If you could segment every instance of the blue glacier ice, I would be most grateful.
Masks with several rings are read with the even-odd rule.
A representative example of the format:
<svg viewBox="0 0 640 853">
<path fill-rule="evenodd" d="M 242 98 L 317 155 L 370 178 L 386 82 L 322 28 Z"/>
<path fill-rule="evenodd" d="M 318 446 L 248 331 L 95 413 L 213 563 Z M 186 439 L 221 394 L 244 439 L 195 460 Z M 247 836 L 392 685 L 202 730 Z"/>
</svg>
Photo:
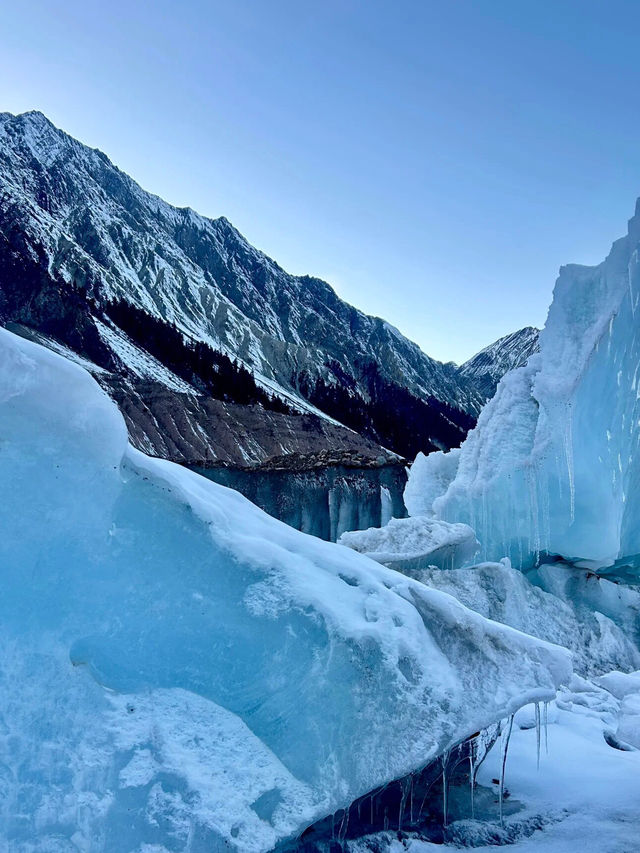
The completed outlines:
<svg viewBox="0 0 640 853">
<path fill-rule="evenodd" d="M 481 617 L 450 597 L 384 567 L 351 550 L 304 535 L 267 516 L 241 496 L 172 463 L 147 457 L 128 446 L 124 422 L 113 404 L 80 366 L 0 329 L 0 732 L 0 850 L 27 851 L 265 851 L 377 786 L 419 768 L 451 746 L 529 702 L 550 699 L 571 674 L 566 651 Z"/>
<path fill-rule="evenodd" d="M 545 327 L 540 336 L 540 352 L 532 356 L 524 367 L 507 374 L 459 451 L 419 458 L 413 468 L 405 497 L 410 514 L 430 514 L 443 521 L 468 523 L 475 531 L 481 544 L 481 559 L 493 561 L 508 556 L 517 567 L 533 566 L 542 554 L 554 554 L 595 568 L 633 560 L 640 552 L 640 311 L 638 301 L 640 294 L 640 204 L 628 225 L 628 235 L 615 242 L 606 260 L 596 267 L 571 265 L 561 268 Z"/>
</svg>

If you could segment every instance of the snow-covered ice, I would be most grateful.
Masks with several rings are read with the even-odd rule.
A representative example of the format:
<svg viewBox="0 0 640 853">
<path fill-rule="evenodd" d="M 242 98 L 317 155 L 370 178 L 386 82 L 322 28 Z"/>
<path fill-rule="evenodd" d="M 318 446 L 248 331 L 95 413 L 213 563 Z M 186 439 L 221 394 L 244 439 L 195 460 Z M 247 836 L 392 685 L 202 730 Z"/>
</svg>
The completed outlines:
<svg viewBox="0 0 640 853">
<path fill-rule="evenodd" d="M 570 673 L 568 655 L 559 648 L 482 618 L 449 596 L 388 569 L 348 549 L 306 536 L 269 517 L 241 496 L 172 463 L 147 457 L 128 446 L 124 422 L 112 403 L 83 369 L 36 345 L 0 329 L 0 561 L 3 584 L 0 613 L 0 846 L 15 851 L 213 850 L 263 851 L 380 784 L 420 767 L 452 745 L 530 701 L 551 699 Z"/>
<path fill-rule="evenodd" d="M 404 502 L 410 516 L 434 516 L 434 500 L 444 494 L 457 473 L 460 453 L 460 448 L 455 448 L 447 452 L 439 451 L 426 455 L 419 451 L 410 469 L 404 495 Z"/>
<path fill-rule="evenodd" d="M 478 544 L 473 530 L 467 524 L 452 524 L 434 519 L 420 516 L 401 519 L 391 519 L 384 527 L 343 533 L 338 540 L 339 544 L 346 546 L 382 564 L 408 574 L 432 566 L 448 569 L 455 569 L 472 559 L 478 549 Z"/>
<path fill-rule="evenodd" d="M 468 523 L 477 532 L 483 560 L 508 556 L 516 566 L 532 565 L 542 551 L 587 561 L 595 567 L 640 554 L 640 326 L 637 315 L 640 292 L 640 206 L 624 237 L 616 242 L 606 260 L 597 267 L 566 266 L 560 271 L 546 325 L 540 336 L 540 352 L 531 356 L 527 365 L 504 376 L 495 395 L 482 411 L 477 424 L 457 454 L 438 454 L 429 464 L 415 465 L 411 472 L 407 495 L 423 494 L 427 507 L 443 520 Z"/>
</svg>

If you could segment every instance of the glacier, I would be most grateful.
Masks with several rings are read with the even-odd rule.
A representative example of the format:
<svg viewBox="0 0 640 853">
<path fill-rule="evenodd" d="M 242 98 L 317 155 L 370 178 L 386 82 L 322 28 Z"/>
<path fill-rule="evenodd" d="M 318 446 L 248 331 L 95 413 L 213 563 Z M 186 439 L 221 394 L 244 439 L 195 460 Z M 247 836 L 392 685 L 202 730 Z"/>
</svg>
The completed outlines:
<svg viewBox="0 0 640 853">
<path fill-rule="evenodd" d="M 459 452 L 433 454 L 412 467 L 406 500 L 410 514 L 430 514 L 444 521 L 469 523 L 481 542 L 481 559 L 494 561 L 507 556 L 518 568 L 536 565 L 544 555 L 559 555 L 585 567 L 598 568 L 617 564 L 634 566 L 640 550 L 640 337 L 637 313 L 640 290 L 640 201 L 623 238 L 615 242 L 606 260 L 596 267 L 571 265 L 561 268 L 545 327 L 539 337 L 539 353 L 532 354 L 526 365 L 505 375 Z"/>
<path fill-rule="evenodd" d="M 345 531 L 338 539 L 338 543 L 359 552 L 384 565 L 407 574 L 432 566 L 444 569 L 456 569 L 473 558 L 479 548 L 474 532 L 467 524 L 452 524 L 435 519 L 418 516 L 400 519 L 392 518 L 381 528 L 373 527 L 363 530 Z"/>
<path fill-rule="evenodd" d="M 128 445 L 124 421 L 115 406 L 82 367 L 3 329 L 0 333 L 0 562 L 3 586 L 0 615 L 0 847 L 14 851 L 134 850 L 139 851 L 267 851 L 372 789 L 421 768 L 448 749 L 529 702 L 550 700 L 572 672 L 567 651 L 476 615 L 453 598 L 342 547 L 309 537 L 271 518 L 241 496 L 171 462 L 148 457 Z"/>
</svg>

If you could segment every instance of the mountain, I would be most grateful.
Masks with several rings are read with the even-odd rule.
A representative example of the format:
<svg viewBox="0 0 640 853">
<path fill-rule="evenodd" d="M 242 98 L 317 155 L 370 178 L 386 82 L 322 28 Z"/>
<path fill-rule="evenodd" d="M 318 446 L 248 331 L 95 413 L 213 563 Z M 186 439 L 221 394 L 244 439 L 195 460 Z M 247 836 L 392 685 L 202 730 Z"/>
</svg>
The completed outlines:
<svg viewBox="0 0 640 853">
<path fill-rule="evenodd" d="M 61 131 L 40 113 L 0 114 L 0 314 L 5 324 L 12 321 L 44 334 L 126 381 L 119 391 L 133 409 L 166 410 L 166 398 L 181 394 L 199 400 L 206 389 L 163 365 L 161 353 L 149 353 L 145 338 L 131 333 L 139 317 L 129 317 L 126 333 L 118 322 L 129 308 L 176 328 L 190 346 L 200 342 L 246 367 L 259 387 L 287 404 L 291 412 L 329 413 L 332 418 L 407 456 L 415 449 L 406 438 L 420 428 L 412 424 L 393 430 L 379 425 L 389 414 L 360 410 L 372 404 L 384 410 L 387 399 L 402 390 L 412 395 L 405 408 L 430 409 L 430 435 L 414 435 L 420 445 L 430 441 L 433 447 L 460 443 L 482 403 L 481 397 L 452 364 L 443 364 L 429 357 L 382 319 L 367 316 L 340 299 L 328 284 L 314 277 L 290 275 L 263 253 L 252 247 L 225 218 L 207 219 L 188 208 L 178 209 L 145 191 L 97 150 L 91 149 Z M 172 458 L 186 459 L 203 455 L 185 433 L 173 435 Z M 138 420 L 133 438 L 149 452 L 168 452 Z M 243 457 L 230 460 L 239 464 L 264 462 L 272 451 L 256 446 L 244 441 Z M 209 429 L 187 404 L 194 433 Z M 203 462 L 225 461 L 210 446 Z M 105 387 L 112 382 L 101 373 Z"/>
<path fill-rule="evenodd" d="M 528 359 L 533 353 L 538 351 L 539 329 L 528 326 L 499 339 L 476 354 L 459 368 L 460 374 L 472 384 L 483 396 L 486 401 L 493 397 L 500 379 L 509 371 L 524 365 Z"/>
</svg>

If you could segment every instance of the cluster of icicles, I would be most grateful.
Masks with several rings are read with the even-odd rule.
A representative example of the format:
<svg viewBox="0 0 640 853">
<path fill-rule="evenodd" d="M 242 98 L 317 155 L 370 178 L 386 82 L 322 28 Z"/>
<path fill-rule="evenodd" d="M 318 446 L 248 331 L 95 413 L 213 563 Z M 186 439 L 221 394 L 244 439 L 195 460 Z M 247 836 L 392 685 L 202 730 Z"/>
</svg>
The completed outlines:
<svg viewBox="0 0 640 853">
<path fill-rule="evenodd" d="M 499 812 L 500 826 L 504 826 L 503 806 L 504 800 L 504 782 L 508 749 L 513 726 L 514 716 L 513 713 L 501 726 L 500 736 L 501 740 L 501 756 L 499 786 Z M 544 728 L 545 751 L 548 755 L 548 702 L 544 702 L 542 714 L 540 707 L 541 703 L 534 704 L 536 736 L 536 764 L 538 771 L 540 764 L 541 740 L 541 729 Z M 474 815 L 474 804 L 473 799 L 475 783 L 475 775 L 477 771 L 472 762 L 470 770 L 471 802 L 472 819 Z M 445 826 L 446 824 L 446 804 L 445 806 Z"/>
<path fill-rule="evenodd" d="M 454 774 L 464 765 L 468 766 L 471 818 L 475 820 L 475 794 L 477 771 L 492 747 L 499 741 L 500 759 L 500 772 L 498 782 L 499 825 L 504 828 L 505 776 L 508 752 L 514 721 L 514 714 L 497 724 L 474 735 L 464 742 L 444 752 L 440 758 L 420 771 L 390 783 L 361 798 L 310 829 L 316 829 L 319 835 L 341 845 L 349 838 L 355 838 L 378 831 L 419 830 L 421 824 L 433 818 L 433 809 L 424 810 L 434 785 L 442 785 L 442 830 L 448 827 L 449 787 Z M 536 732 L 537 764 L 539 769 L 542 740 L 548 753 L 548 703 L 534 703 L 534 716 Z"/>
</svg>

